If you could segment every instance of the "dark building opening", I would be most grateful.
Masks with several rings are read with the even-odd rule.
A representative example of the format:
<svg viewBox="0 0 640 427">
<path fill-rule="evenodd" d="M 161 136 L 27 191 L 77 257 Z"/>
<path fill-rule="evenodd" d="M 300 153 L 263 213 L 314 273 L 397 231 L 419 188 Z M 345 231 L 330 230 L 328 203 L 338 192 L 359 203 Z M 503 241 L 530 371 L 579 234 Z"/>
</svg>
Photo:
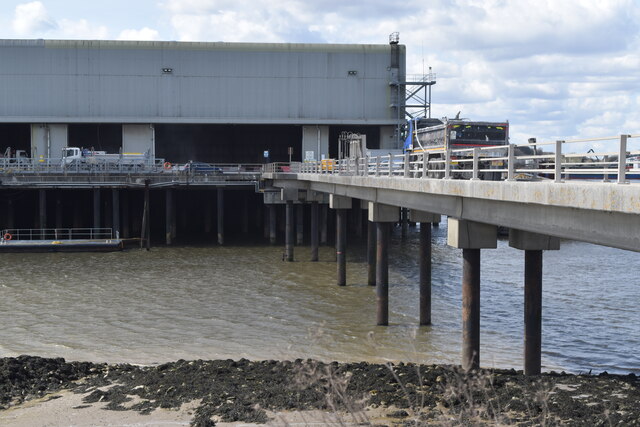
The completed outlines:
<svg viewBox="0 0 640 427">
<path fill-rule="evenodd" d="M 4 155 L 9 147 L 14 154 L 16 150 L 25 150 L 29 155 L 31 148 L 31 135 L 30 124 L 17 124 L 13 123 L 9 124 L 2 123 L 0 126 L 0 155 Z"/>
<path fill-rule="evenodd" d="M 289 160 L 288 147 L 293 147 L 294 153 L 292 160 L 301 161 L 302 127 L 294 125 L 216 125 L 212 124 L 194 125 L 168 124 L 155 124 L 156 156 L 175 163 L 183 163 L 190 160 L 214 163 L 260 163 L 264 161 L 263 153 L 268 150 L 270 155 L 270 161 L 277 162 L 285 162 Z"/>
<path fill-rule="evenodd" d="M 73 147 L 77 147 L 90 149 L 98 151 L 104 151 L 108 153 L 119 153 L 122 143 L 122 124 L 101 123 L 97 124 L 68 124 L 68 146 Z"/>
</svg>

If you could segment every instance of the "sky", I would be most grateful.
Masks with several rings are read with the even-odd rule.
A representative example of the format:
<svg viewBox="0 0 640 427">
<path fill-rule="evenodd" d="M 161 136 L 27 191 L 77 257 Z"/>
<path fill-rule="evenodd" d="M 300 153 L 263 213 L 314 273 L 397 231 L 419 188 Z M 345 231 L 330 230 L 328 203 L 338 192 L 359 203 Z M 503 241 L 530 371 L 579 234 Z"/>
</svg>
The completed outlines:
<svg viewBox="0 0 640 427">
<path fill-rule="evenodd" d="M 640 0 L 406 0 L 401 2 L 385 0 L 274 0 L 266 1 L 238 0 L 146 0 L 95 2 L 84 0 L 55 0 L 22 1 L 0 0 L 0 38 L 155 40 L 249 42 L 388 44 L 390 33 L 399 32 L 400 43 L 407 46 L 407 74 L 424 74 L 431 66 L 437 81 L 432 90 L 432 117 L 453 117 L 460 111 L 462 117 L 474 120 L 500 121 L 509 120 L 512 143 L 522 143 L 534 136 L 540 141 L 566 140 L 640 133 Z M 630 142 L 630 149 L 640 149 L 640 137 Z"/>
</svg>

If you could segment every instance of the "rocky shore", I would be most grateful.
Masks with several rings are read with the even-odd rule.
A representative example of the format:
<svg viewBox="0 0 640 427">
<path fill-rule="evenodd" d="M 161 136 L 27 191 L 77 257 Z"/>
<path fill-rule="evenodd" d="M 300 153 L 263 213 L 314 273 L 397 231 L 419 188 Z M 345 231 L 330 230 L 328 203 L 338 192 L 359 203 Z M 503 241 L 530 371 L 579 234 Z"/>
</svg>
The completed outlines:
<svg viewBox="0 0 640 427">
<path fill-rule="evenodd" d="M 160 409 L 179 409 L 190 402 L 190 422 L 192 426 L 213 426 L 219 423 L 238 421 L 249 423 L 278 423 L 271 414 L 278 412 L 319 410 L 323 413 L 346 417 L 345 423 L 392 426 L 489 424 L 494 425 L 640 425 L 640 379 L 634 375 L 577 375 L 550 372 L 536 377 L 526 377 L 514 370 L 482 370 L 467 374 L 455 366 L 434 366 L 407 364 L 323 363 L 311 360 L 281 361 L 216 360 L 178 361 L 157 366 L 110 365 L 26 356 L 0 359 L 0 415 L 35 399 L 55 398 L 57 393 L 67 390 L 81 397 L 83 403 L 72 408 L 78 412 L 99 404 L 103 409 L 113 411 L 134 411 L 151 416 Z"/>
</svg>

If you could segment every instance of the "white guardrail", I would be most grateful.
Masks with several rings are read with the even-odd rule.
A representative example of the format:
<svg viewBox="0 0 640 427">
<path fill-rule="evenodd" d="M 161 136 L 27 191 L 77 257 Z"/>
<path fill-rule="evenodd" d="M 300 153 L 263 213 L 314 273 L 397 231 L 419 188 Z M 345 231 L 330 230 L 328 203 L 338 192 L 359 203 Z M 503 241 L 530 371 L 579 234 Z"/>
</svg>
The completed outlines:
<svg viewBox="0 0 640 427">
<path fill-rule="evenodd" d="M 566 141 L 538 142 L 447 150 L 442 149 L 425 152 L 346 159 L 283 163 L 271 163 L 263 167 L 263 172 L 280 173 L 299 173 L 332 174 L 351 176 L 365 176 L 419 178 L 524 181 L 551 180 L 557 182 L 574 179 L 586 179 L 606 181 L 614 180 L 619 183 L 628 183 L 629 179 L 640 180 L 640 150 L 629 150 L 631 139 L 640 137 L 640 135 L 619 135 L 621 136 Z M 604 141 L 616 141 L 618 149 L 614 152 L 597 152 L 592 148 L 582 153 L 570 153 L 568 147 L 572 144 L 600 143 Z"/>
</svg>

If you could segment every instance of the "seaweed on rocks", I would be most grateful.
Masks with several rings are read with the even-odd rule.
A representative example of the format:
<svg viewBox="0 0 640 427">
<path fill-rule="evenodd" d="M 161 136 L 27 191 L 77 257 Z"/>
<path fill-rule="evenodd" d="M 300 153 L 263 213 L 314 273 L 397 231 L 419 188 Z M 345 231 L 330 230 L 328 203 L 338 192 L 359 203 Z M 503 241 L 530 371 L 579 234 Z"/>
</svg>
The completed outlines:
<svg viewBox="0 0 640 427">
<path fill-rule="evenodd" d="M 333 412 L 347 412 L 354 423 L 367 423 L 366 408 L 388 408 L 388 415 L 404 425 L 461 425 L 483 423 L 530 425 L 546 424 L 587 425 L 640 425 L 640 381 L 633 375 L 575 375 L 551 373 L 528 377 L 515 370 L 481 370 L 466 372 L 456 366 L 434 366 L 409 364 L 327 363 L 311 360 L 278 361 L 218 360 L 177 361 L 156 366 L 108 365 L 22 356 L 0 359 L 0 404 L 3 409 L 26 400 L 64 389 L 83 394 L 84 405 L 103 401 L 109 410 L 134 410 L 147 415 L 157 408 L 180 408 L 184 403 L 197 402 L 191 425 L 197 427 L 211 427 L 217 421 L 268 422 L 267 411 L 318 409 Z"/>
</svg>

